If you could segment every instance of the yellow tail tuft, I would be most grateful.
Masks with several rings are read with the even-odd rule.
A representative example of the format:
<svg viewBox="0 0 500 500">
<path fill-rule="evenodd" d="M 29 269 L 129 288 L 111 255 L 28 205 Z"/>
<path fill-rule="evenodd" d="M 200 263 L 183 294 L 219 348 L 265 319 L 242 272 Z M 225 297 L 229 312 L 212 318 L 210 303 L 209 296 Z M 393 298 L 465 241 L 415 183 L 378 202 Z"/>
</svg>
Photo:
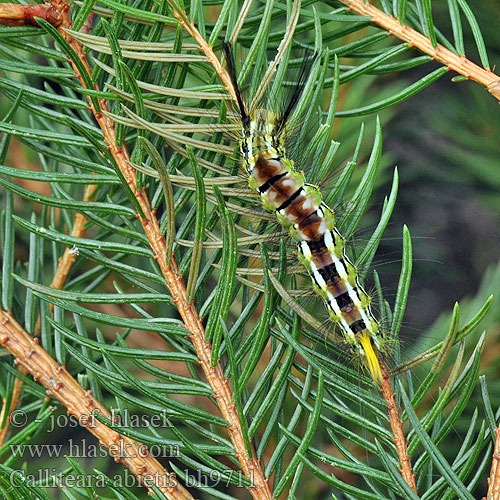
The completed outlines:
<svg viewBox="0 0 500 500">
<path fill-rule="evenodd" d="M 374 349 L 372 344 L 371 339 L 367 333 L 365 332 L 360 334 L 359 339 L 363 348 L 365 355 L 366 359 L 364 360 L 365 364 L 369 371 L 375 384 L 381 384 L 382 380 L 382 375 L 379 361 L 376 353 Z"/>
</svg>

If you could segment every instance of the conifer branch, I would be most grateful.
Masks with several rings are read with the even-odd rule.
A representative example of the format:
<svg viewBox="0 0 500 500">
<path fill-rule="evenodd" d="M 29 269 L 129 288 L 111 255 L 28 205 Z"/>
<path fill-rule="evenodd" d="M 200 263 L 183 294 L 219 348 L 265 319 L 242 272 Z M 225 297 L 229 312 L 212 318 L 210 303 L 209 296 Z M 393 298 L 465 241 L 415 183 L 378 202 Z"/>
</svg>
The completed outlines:
<svg viewBox="0 0 500 500">
<path fill-rule="evenodd" d="M 397 405 L 395 399 L 395 395 L 392 390 L 389 373 L 385 364 L 381 362 L 380 365 L 382 373 L 382 382 L 380 391 L 383 397 L 386 402 L 389 415 L 389 422 L 392 430 L 397 451 L 401 467 L 400 472 L 406 482 L 416 494 L 417 492 L 415 478 L 415 474 L 413 473 L 410 459 L 407 453 L 407 443 L 403 432 L 402 425 Z"/>
<path fill-rule="evenodd" d="M 85 391 L 69 373 L 64 366 L 58 364 L 39 344 L 38 339 L 32 337 L 17 323 L 10 313 L 0 310 L 0 344 L 16 357 L 16 363 L 32 375 L 33 379 L 45 387 L 48 395 L 55 397 L 66 407 L 68 414 L 73 417 L 99 440 L 99 444 L 106 447 L 113 458 L 127 467 L 141 482 L 148 481 L 157 486 L 166 496 L 170 500 L 195 500 L 183 486 L 179 484 L 173 473 L 169 473 L 153 456 L 148 453 L 145 445 L 120 434 L 106 426 L 94 417 L 93 412 L 111 419 L 110 413 L 92 396 L 91 391 Z"/>
<path fill-rule="evenodd" d="M 220 362 L 212 368 L 212 344 L 206 342 L 204 327 L 194 304 L 188 301 L 183 279 L 161 233 L 158 220 L 144 188 L 137 189 L 137 174 L 130 162 L 126 144 L 116 144 L 115 126 L 109 113 L 106 100 L 94 98 L 89 100 L 89 107 L 103 133 L 106 146 L 116 162 L 140 206 L 138 218 L 148 239 L 167 286 L 188 330 L 202 368 L 221 412 L 228 424 L 228 433 L 243 472 L 252 482 L 249 492 L 257 499 L 272 499 L 272 494 L 255 452 L 243 439 L 242 423 L 232 401 L 233 396 Z M 9 312 L 0 311 L 0 342 L 14 355 L 20 372 L 29 373 L 68 408 L 68 412 L 73 411 L 74 399 L 79 399 L 82 418 L 88 419 L 90 407 L 95 408 L 92 396 L 76 383 L 70 374 L 44 351 L 33 338 L 18 325 Z M 500 78 L 489 70 L 479 67 L 463 56 L 458 56 L 440 45 L 434 47 L 426 37 L 366 2 L 355 0 L 340 0 L 357 13 L 370 16 L 373 23 L 429 55 L 435 60 L 486 87 L 500 101 Z M 380 390 L 387 404 L 389 421 L 401 466 L 400 471 L 405 482 L 416 492 L 416 484 L 399 413 L 386 366 L 381 364 L 383 379 Z M 235 92 L 228 74 L 215 54 L 213 49 L 175 0 L 168 0 L 180 25 L 198 44 L 234 100 Z M 57 27 L 62 24 L 59 31 L 76 52 L 78 65 L 69 60 L 82 86 L 87 87 L 79 72 L 83 65 L 91 76 L 91 71 L 81 44 L 69 36 L 64 29 L 72 27 L 68 16 L 69 0 L 53 0 L 52 5 L 38 5 L 37 8 L 57 9 L 57 21 L 53 22 L 42 12 L 31 17 L 38 16 Z M 497 429 L 487 500 L 500 500 L 500 429 Z M 51 284 L 52 288 L 62 288 L 75 259 L 74 253 L 68 247 L 59 261 L 57 271 Z M 0 420 L 15 407 L 22 385 L 20 379 L 16 378 L 10 408 L 3 404 Z M 164 491 L 168 498 L 189 499 L 193 497 L 178 483 L 171 491 Z M 86 218 L 81 214 L 76 214 L 71 235 L 75 237 L 82 237 Z M 5 24 L 13 26 L 31 24 L 29 16 L 24 13 L 20 16 L 12 16 Z M 123 442 L 124 436 L 104 425 L 112 442 Z M 136 462 L 138 477 L 149 475 L 149 470 Z M 90 200 L 96 186 L 87 186 L 84 199 Z M 7 428 L 0 430 L 0 444 L 7 438 Z M 167 479 L 174 477 L 157 464 Z M 34 328 L 35 336 L 40 326 L 39 321 Z M 238 22 L 240 28 L 243 23 L 243 16 Z M 93 89 L 100 90 L 97 85 L 91 84 Z M 89 29 L 86 23 L 81 31 Z M 15 5 L 16 9 L 27 7 Z M 366 12 L 356 10 L 357 6 Z M 21 24 L 8 24 L 15 21 Z"/>
<path fill-rule="evenodd" d="M 364 16 L 370 17 L 372 23 L 387 31 L 389 35 L 395 36 L 428 55 L 448 68 L 464 76 L 468 79 L 479 83 L 485 87 L 496 99 L 500 100 L 500 77 L 489 69 L 484 69 L 474 63 L 463 55 L 457 55 L 439 43 L 435 48 L 428 38 L 414 29 L 407 25 L 401 24 L 399 20 L 385 13 L 370 3 L 362 0 L 339 0 L 344 4 L 352 11 Z"/>
<path fill-rule="evenodd" d="M 62 289 L 63 286 L 76 259 L 76 254 L 72 249 L 66 248 L 62 257 L 59 259 L 55 274 L 50 285 L 51 288 L 58 289 Z M 83 237 L 85 226 L 87 219 L 83 214 L 78 213 L 74 216 L 72 229 L 70 236 L 77 238 Z M 87 185 L 84 192 L 83 201 L 91 201 L 94 197 L 97 186 L 93 185 Z M 40 333 L 41 325 L 40 317 L 38 317 L 33 334 L 37 335 Z M 50 311 L 53 311 L 54 306 L 51 302 L 49 305 Z"/>
<path fill-rule="evenodd" d="M 128 151 L 125 144 L 116 145 L 115 125 L 108 116 L 109 111 L 105 99 L 99 99 L 100 110 L 96 110 L 89 96 L 89 107 L 103 133 L 106 146 L 115 160 L 142 210 L 143 216 L 138 215 L 139 219 L 164 277 L 166 283 L 186 327 L 191 333 L 189 338 L 193 343 L 205 375 L 213 390 L 213 395 L 224 418 L 228 423 L 228 433 L 235 450 L 235 455 L 239 461 L 243 472 L 253 485 L 248 489 L 256 500 L 267 500 L 273 498 L 270 489 L 254 450 L 249 456 L 243 435 L 242 426 L 235 405 L 232 400 L 232 394 L 220 363 L 213 367 L 211 361 L 212 356 L 211 345 L 205 341 L 205 333 L 201 319 L 193 303 L 187 304 L 186 291 L 182 276 L 178 274 L 177 266 L 173 256 L 167 266 L 166 244 L 157 219 L 151 207 L 145 188 L 137 189 L 136 171 L 130 164 Z M 64 20 L 58 29 L 73 49 L 90 75 L 91 70 L 81 44 L 70 36 L 63 28 L 70 28 L 67 5 L 64 0 L 56 0 Z M 202 48 L 220 75 L 226 75 L 225 79 L 230 85 L 230 78 L 207 43 L 203 41 Z M 71 61 L 76 76 L 85 88 L 85 83 L 73 61 Z M 192 33 L 198 33 L 198 42 L 202 37 L 191 24 Z"/>
</svg>

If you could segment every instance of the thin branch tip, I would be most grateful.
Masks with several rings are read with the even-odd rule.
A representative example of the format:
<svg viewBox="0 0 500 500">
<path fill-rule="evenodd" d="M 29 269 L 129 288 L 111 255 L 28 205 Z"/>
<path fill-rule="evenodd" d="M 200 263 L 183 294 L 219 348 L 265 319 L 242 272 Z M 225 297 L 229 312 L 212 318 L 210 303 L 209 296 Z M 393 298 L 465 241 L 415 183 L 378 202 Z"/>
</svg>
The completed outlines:
<svg viewBox="0 0 500 500">
<path fill-rule="evenodd" d="M 409 26 L 401 23 L 397 18 L 392 17 L 373 5 L 369 1 L 357 0 L 339 0 L 353 12 L 370 18 L 372 23 L 387 31 L 389 35 L 395 36 L 400 39 L 424 53 L 429 55 L 433 59 L 461 75 L 484 86 L 496 99 L 500 101 L 500 77 L 493 72 L 490 68 L 482 68 L 467 58 L 464 54 L 460 55 L 456 54 L 439 43 L 435 48 L 430 39 Z"/>
<path fill-rule="evenodd" d="M 393 435 L 393 440 L 395 444 L 401 466 L 399 470 L 403 478 L 413 491 L 417 494 L 416 483 L 416 474 L 413 472 L 410 458 L 407 452 L 407 442 L 405 438 L 399 413 L 395 397 L 396 396 L 392 389 L 390 379 L 390 375 L 385 363 L 380 362 L 380 366 L 382 374 L 382 381 L 380 391 L 383 397 L 386 402 L 389 415 L 389 422 Z"/>
</svg>

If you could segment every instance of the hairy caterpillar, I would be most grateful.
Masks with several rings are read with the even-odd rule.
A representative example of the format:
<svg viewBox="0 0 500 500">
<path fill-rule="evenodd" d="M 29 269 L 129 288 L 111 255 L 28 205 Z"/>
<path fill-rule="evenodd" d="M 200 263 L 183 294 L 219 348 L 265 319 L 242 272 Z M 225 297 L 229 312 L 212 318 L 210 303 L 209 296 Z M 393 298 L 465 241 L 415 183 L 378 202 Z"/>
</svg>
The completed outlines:
<svg viewBox="0 0 500 500">
<path fill-rule="evenodd" d="M 283 137 L 286 129 L 286 123 L 300 97 L 305 77 L 305 67 L 301 71 L 298 84 L 286 108 L 281 114 L 262 108 L 251 109 L 245 104 L 237 83 L 232 47 L 225 43 L 223 49 L 226 57 L 228 69 L 236 95 L 241 119 L 241 136 L 239 141 L 243 164 L 249 179 L 249 186 L 259 193 L 263 207 L 276 213 L 277 221 L 289 230 L 290 235 L 297 243 L 297 255 L 311 278 L 314 290 L 324 301 L 331 320 L 339 326 L 346 344 L 356 352 L 376 384 L 382 380 L 378 354 L 384 352 L 385 336 L 370 307 L 371 297 L 365 292 L 358 279 L 358 272 L 345 253 L 346 240 L 336 228 L 334 211 L 323 202 L 319 187 L 305 182 L 305 173 L 297 168 L 294 161 L 286 155 Z"/>
</svg>

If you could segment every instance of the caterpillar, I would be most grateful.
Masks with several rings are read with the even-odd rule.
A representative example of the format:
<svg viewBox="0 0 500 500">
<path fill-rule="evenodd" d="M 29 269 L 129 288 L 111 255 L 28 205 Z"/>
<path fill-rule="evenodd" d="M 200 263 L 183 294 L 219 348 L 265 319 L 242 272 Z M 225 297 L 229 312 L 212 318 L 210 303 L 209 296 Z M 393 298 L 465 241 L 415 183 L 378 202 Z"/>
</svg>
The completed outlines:
<svg viewBox="0 0 500 500">
<path fill-rule="evenodd" d="M 249 186 L 260 194 L 261 203 L 265 209 L 275 212 L 278 222 L 288 229 L 291 237 L 297 244 L 297 257 L 309 274 L 314 290 L 324 301 L 331 321 L 340 328 L 345 344 L 355 351 L 377 385 L 382 379 L 379 356 L 384 353 L 385 334 L 370 308 L 371 298 L 362 287 L 357 270 L 346 254 L 346 241 L 337 228 L 334 211 L 324 203 L 319 187 L 306 182 L 304 173 L 286 153 L 284 139 L 287 122 L 300 97 L 306 76 L 305 66 L 301 71 L 296 88 L 283 112 L 279 114 L 263 107 L 250 108 L 245 103 L 238 85 L 231 44 L 224 43 L 223 47 L 229 75 L 235 91 L 241 122 L 241 134 L 239 138 L 239 147 L 244 167 L 249 179 Z"/>
</svg>

